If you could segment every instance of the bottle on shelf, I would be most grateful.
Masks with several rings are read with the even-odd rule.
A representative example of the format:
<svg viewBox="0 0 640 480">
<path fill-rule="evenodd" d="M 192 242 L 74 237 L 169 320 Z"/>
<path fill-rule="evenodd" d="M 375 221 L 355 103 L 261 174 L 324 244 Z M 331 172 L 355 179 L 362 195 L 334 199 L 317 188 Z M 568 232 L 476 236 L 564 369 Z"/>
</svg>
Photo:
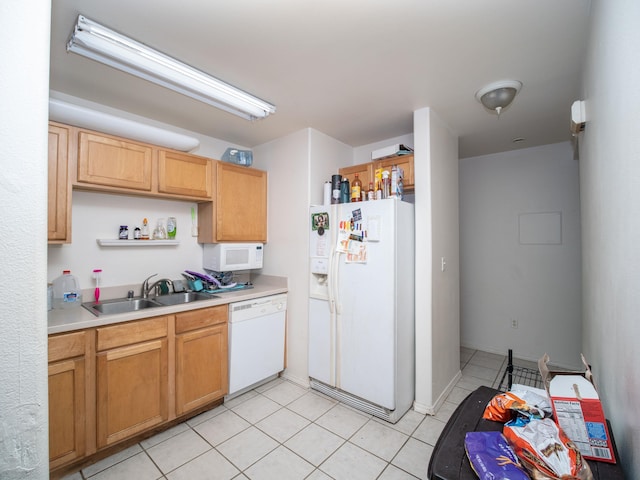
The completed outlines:
<svg viewBox="0 0 640 480">
<path fill-rule="evenodd" d="M 175 239 L 177 230 L 177 221 L 175 217 L 168 217 L 167 222 L 167 226 L 166 231 L 167 235 L 167 239 Z"/>
<path fill-rule="evenodd" d="M 358 173 L 355 173 L 355 177 L 352 184 L 351 189 L 351 202 L 360 202 L 362 199 L 362 183 L 359 177 Z"/>
<path fill-rule="evenodd" d="M 147 218 L 143 218 L 143 225 L 141 229 L 141 239 L 144 240 L 149 240 L 150 238 L 148 222 Z"/>
<path fill-rule="evenodd" d="M 157 223 L 155 228 L 153 232 L 153 240 L 166 240 L 167 238 L 166 230 L 164 224 L 164 219 L 157 219 Z"/>
<path fill-rule="evenodd" d="M 62 275 L 53 280 L 52 284 L 53 288 L 53 309 L 62 309 L 71 308 L 80 305 L 82 302 L 82 293 L 77 278 L 71 274 L 70 270 L 63 270 Z"/>
<path fill-rule="evenodd" d="M 367 200 L 370 201 L 375 200 L 375 191 L 373 186 L 373 182 L 369 182 L 369 187 L 367 193 Z"/>
</svg>

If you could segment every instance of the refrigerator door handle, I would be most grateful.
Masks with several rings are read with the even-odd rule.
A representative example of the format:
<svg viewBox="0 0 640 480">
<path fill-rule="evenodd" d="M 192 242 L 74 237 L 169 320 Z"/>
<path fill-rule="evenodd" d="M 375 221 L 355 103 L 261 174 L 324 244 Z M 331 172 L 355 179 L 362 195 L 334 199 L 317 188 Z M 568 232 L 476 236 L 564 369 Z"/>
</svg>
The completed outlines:
<svg viewBox="0 0 640 480">
<path fill-rule="evenodd" d="M 334 280 L 333 275 L 334 270 L 333 265 L 335 250 L 331 249 L 329 256 L 329 269 L 327 277 L 327 285 L 328 299 L 330 314 L 333 315 L 335 311 L 335 301 L 333 291 Z"/>
<path fill-rule="evenodd" d="M 333 301 L 335 302 L 335 306 L 336 314 L 339 315 L 341 314 L 341 305 L 339 292 L 340 286 L 339 266 L 340 262 L 340 258 L 341 252 L 336 251 L 334 255 L 334 262 L 332 266 L 333 278 L 333 286 L 334 290 L 333 295 Z"/>
</svg>

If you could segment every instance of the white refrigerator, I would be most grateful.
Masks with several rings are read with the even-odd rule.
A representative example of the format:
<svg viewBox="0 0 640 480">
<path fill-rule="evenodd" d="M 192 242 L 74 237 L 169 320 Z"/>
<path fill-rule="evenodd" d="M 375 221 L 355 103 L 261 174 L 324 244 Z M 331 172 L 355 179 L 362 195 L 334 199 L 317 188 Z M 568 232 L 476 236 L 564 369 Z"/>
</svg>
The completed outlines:
<svg viewBox="0 0 640 480">
<path fill-rule="evenodd" d="M 311 387 L 354 407 L 393 423 L 397 422 L 413 403 L 415 386 L 414 281 L 414 204 L 392 199 L 310 207 L 309 370 Z"/>
</svg>

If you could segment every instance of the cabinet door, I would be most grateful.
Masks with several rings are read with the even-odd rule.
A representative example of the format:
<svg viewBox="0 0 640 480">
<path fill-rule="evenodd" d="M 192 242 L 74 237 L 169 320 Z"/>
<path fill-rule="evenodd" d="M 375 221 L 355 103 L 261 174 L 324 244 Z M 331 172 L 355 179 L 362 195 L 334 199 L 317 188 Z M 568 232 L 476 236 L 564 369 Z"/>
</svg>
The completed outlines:
<svg viewBox="0 0 640 480">
<path fill-rule="evenodd" d="M 375 185 L 373 176 L 372 163 L 365 164 L 361 164 L 343 168 L 339 169 L 339 174 L 348 179 L 351 187 L 355 178 L 356 172 L 362 183 L 362 187 L 365 192 L 367 191 L 370 183 L 374 183 L 373 186 L 375 189 Z"/>
<path fill-rule="evenodd" d="M 206 158 L 170 151 L 160 150 L 158 154 L 158 192 L 200 198 L 206 200 L 211 200 L 212 180 L 212 173 L 211 160 Z"/>
<path fill-rule="evenodd" d="M 148 192 L 152 191 L 152 146 L 127 141 L 114 137 L 104 136 L 85 131 L 79 131 L 79 142 L 77 180 L 80 185 L 85 184 L 117 187 Z"/>
<path fill-rule="evenodd" d="M 223 397 L 228 392 L 227 343 L 227 323 L 176 335 L 176 415 L 181 415 Z"/>
<path fill-rule="evenodd" d="M 168 324 L 170 317 L 163 316 L 97 328 L 96 389 L 97 421 L 97 444 L 99 448 L 112 444 L 168 420 Z"/>
<path fill-rule="evenodd" d="M 49 452 L 50 468 L 55 468 L 83 456 L 85 451 L 85 358 L 78 358 L 49 364 Z"/>
<path fill-rule="evenodd" d="M 50 468 L 53 469 L 84 456 L 86 449 L 85 439 L 86 429 L 86 415 L 85 392 L 86 387 L 85 372 L 86 365 L 85 356 L 85 332 L 76 332 L 71 334 L 67 334 L 50 337 L 48 341 L 48 356 L 49 360 L 48 373 L 49 423 L 49 452 Z"/>
<path fill-rule="evenodd" d="M 99 448 L 110 445 L 168 420 L 168 340 L 164 338 L 113 349 L 98 353 L 96 365 L 97 373 L 97 444 Z"/>
<path fill-rule="evenodd" d="M 50 123 L 48 141 L 48 243 L 71 243 L 70 198 L 71 188 L 69 184 L 68 173 L 69 129 Z"/>
<path fill-rule="evenodd" d="M 405 191 L 414 191 L 414 155 L 403 155 L 374 162 L 374 168 L 382 168 L 390 170 L 393 165 L 396 165 L 404 170 L 403 185 Z"/>
<path fill-rule="evenodd" d="M 215 162 L 215 202 L 199 204 L 199 242 L 204 243 L 231 242 L 267 242 L 267 172 L 255 169 L 239 166 L 224 162 Z"/>
</svg>

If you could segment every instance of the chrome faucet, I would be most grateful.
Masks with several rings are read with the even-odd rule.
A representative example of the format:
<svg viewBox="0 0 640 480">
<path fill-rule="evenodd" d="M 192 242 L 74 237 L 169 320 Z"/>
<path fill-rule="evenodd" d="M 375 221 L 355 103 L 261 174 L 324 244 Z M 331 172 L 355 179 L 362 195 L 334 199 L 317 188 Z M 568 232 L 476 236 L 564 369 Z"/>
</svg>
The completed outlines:
<svg viewBox="0 0 640 480">
<path fill-rule="evenodd" d="M 147 299 L 150 292 L 154 291 L 156 296 L 158 295 L 158 289 L 161 284 L 164 283 L 172 287 L 173 287 L 173 283 L 170 279 L 164 278 L 160 279 L 153 283 L 154 284 L 149 285 L 149 280 L 158 274 L 153 274 L 144 280 L 142 286 L 142 290 L 141 294 L 142 298 Z"/>
<path fill-rule="evenodd" d="M 159 274 L 156 273 L 151 275 L 144 280 L 142 284 L 141 293 L 142 298 L 148 298 L 149 288 L 149 279 Z"/>
</svg>

